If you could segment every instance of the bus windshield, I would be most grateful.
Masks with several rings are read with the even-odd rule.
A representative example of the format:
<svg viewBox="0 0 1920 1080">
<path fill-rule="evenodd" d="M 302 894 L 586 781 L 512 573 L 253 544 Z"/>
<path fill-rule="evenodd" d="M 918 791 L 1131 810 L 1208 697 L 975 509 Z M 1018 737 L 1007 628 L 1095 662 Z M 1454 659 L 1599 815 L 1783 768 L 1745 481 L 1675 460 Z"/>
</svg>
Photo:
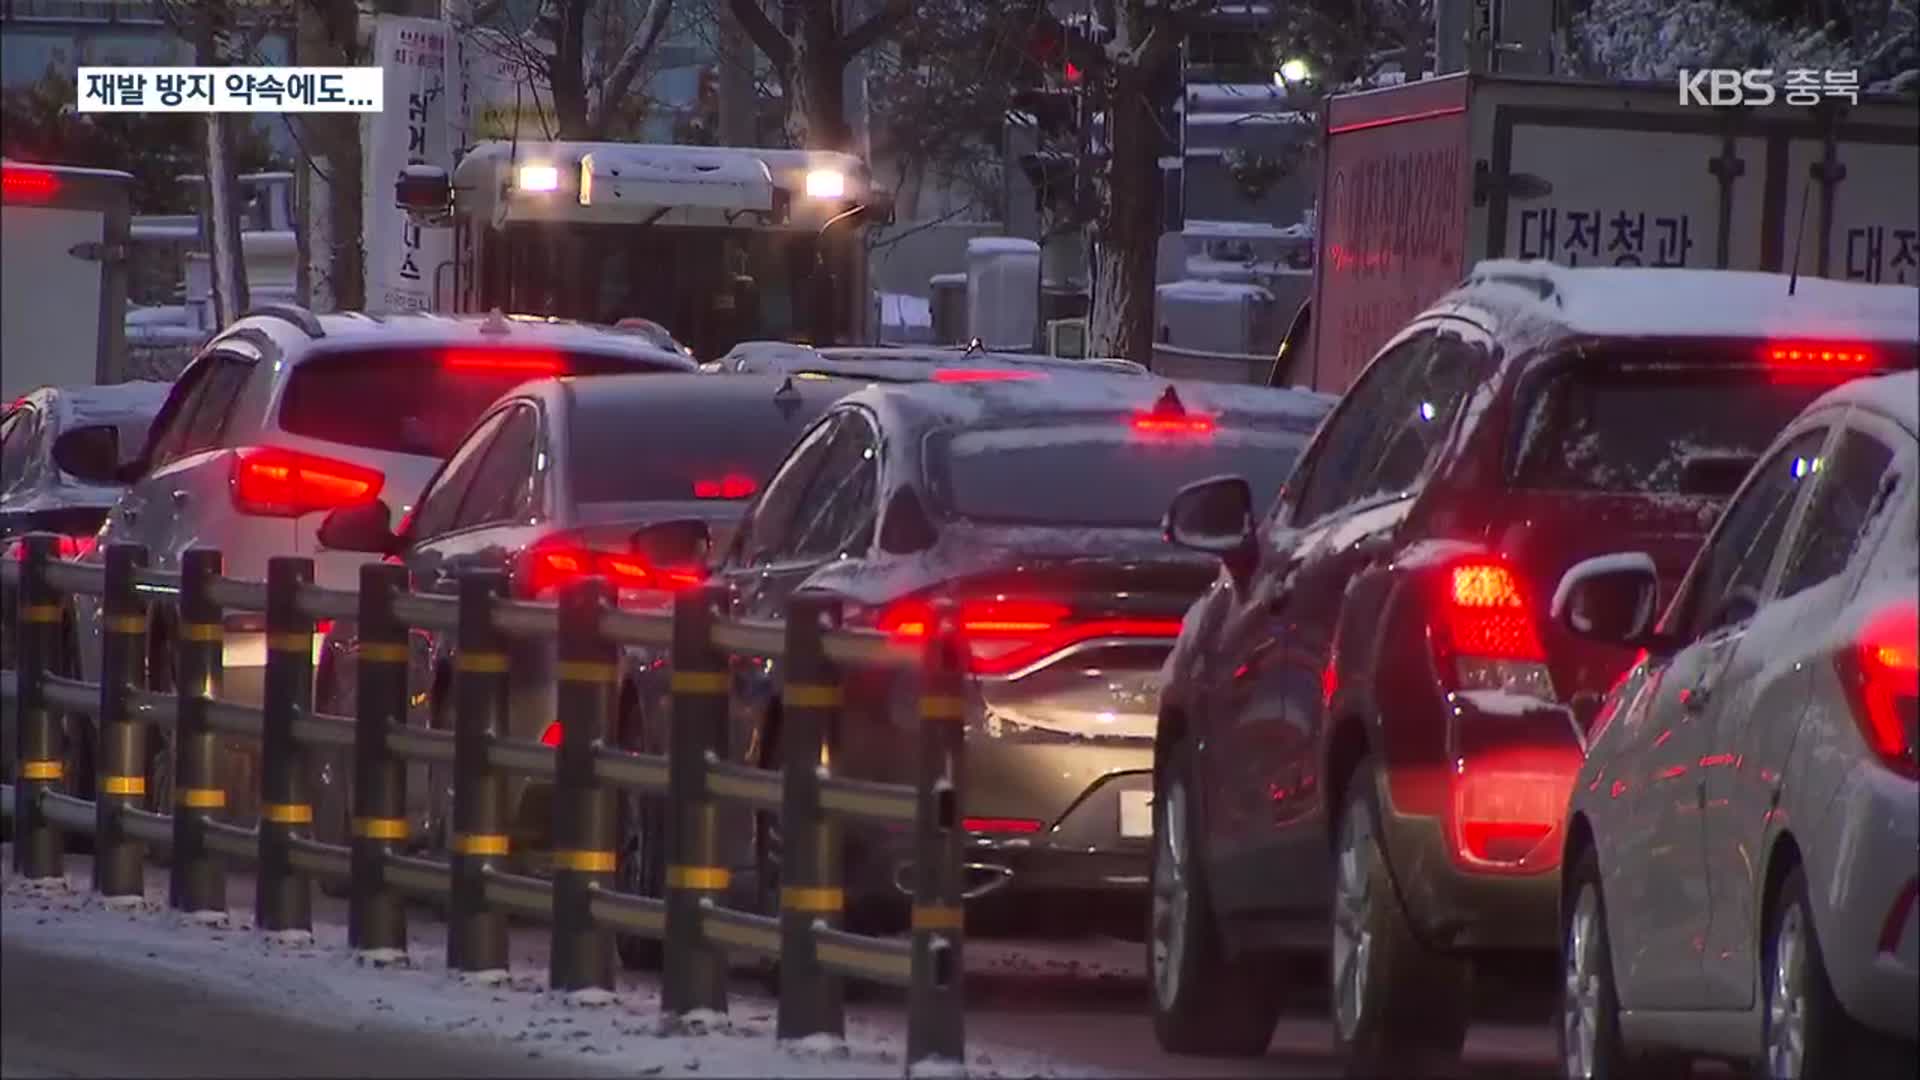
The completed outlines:
<svg viewBox="0 0 1920 1080">
<path fill-rule="evenodd" d="M 719 357 L 743 340 L 788 340 L 829 343 L 848 333 L 854 283 L 850 253 L 859 243 L 842 232 L 821 243 L 811 231 L 592 224 L 573 226 L 539 222 L 515 222 L 487 234 L 471 309 L 547 315 L 608 324 L 635 317 L 657 321 L 704 360 Z"/>
</svg>

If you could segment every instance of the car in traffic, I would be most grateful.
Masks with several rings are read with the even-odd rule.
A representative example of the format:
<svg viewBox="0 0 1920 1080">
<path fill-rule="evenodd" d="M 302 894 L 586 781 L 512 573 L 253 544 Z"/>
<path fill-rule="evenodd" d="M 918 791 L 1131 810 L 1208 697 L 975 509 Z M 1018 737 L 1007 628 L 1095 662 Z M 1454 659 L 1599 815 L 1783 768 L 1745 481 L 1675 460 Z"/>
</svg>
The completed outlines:
<svg viewBox="0 0 1920 1080">
<path fill-rule="evenodd" d="M 979 347 L 897 346 L 833 346 L 821 347 L 781 342 L 744 342 L 736 346 L 712 368 L 715 373 L 774 373 L 808 377 L 835 377 L 885 383 L 933 381 L 944 382 L 1033 379 L 1051 371 L 1136 375 L 1148 375 L 1148 369 L 1136 362 L 1119 359 L 1069 359 L 1036 354 L 987 351 Z"/>
<path fill-rule="evenodd" d="M 1782 432 L 1725 512 L 1657 624 L 1660 575 L 1650 555 L 1629 545 L 1573 566 L 1554 591 L 1553 617 L 1571 634 L 1638 651 L 1640 658 L 1606 698 L 1571 798 L 1564 841 L 1562 1050 L 1564 1075 L 1580 1080 L 1691 1075 L 1694 1055 L 1749 1059 L 1768 1078 L 1913 1076 L 1920 1068 L 1920 913 L 1916 913 L 1916 851 L 1920 851 L 1920 528 L 1920 376 L 1910 373 L 1850 383 L 1823 396 Z"/>
<path fill-rule="evenodd" d="M 1357 1076 L 1402 1072 L 1419 1059 L 1457 1054 L 1470 1018 L 1474 967 L 1518 971 L 1556 955 L 1563 811 L 1600 698 L 1632 660 L 1632 651 L 1571 634 L 1547 617 L 1554 585 L 1573 563 L 1623 547 L 1644 552 L 1667 580 L 1678 580 L 1753 459 L 1814 397 L 1861 374 L 1913 368 L 1920 357 L 1920 295 L 1911 289 L 1752 273 L 1632 268 L 1569 269 L 1542 262 L 1489 261 L 1396 334 L 1344 395 L 1271 508 L 1245 481 L 1223 476 L 1183 491 L 1167 510 L 1168 537 L 1219 558 L 1220 576 L 1186 618 L 1160 701 L 1156 762 L 1154 892 L 1148 951 L 1156 1035 L 1169 1051 L 1262 1053 L 1298 959 L 1326 960 L 1337 1049 Z"/>
<path fill-rule="evenodd" d="M 1121 905 L 1144 896 L 1155 680 L 1185 610 L 1214 574 L 1211 562 L 1165 544 L 1156 527 L 1163 502 L 1185 482 L 1227 471 L 1243 472 L 1271 494 L 1332 401 L 1324 395 L 1108 375 L 1051 372 L 1041 380 L 871 386 L 843 400 L 805 434 L 770 477 L 714 571 L 732 618 L 780 622 L 797 591 L 824 591 L 840 598 L 845 625 L 878 631 L 907 646 L 924 639 L 934 598 L 955 597 L 971 648 L 966 726 L 968 779 L 960 807 L 967 832 L 967 898 L 1004 900 L 1105 897 Z M 910 783 L 918 720 L 903 712 L 910 679 L 872 671 L 851 682 L 827 752 L 834 773 L 859 779 Z M 845 840 L 847 918 L 856 925 L 886 927 L 902 913 L 912 848 L 905 833 L 850 827 Z M 779 767 L 783 668 L 773 658 L 735 657 L 728 753 L 748 766 Z M 773 911 L 779 887 L 780 833 L 773 819 L 723 809 L 721 843 L 742 902 Z"/>
<path fill-rule="evenodd" d="M 408 509 L 426 480 L 488 405 L 521 382 L 561 373 L 691 372 L 695 362 L 632 336 L 555 320 L 501 316 L 320 314 L 289 306 L 271 306 L 237 320 L 205 346 L 173 385 L 135 461 L 81 479 L 127 486 L 98 533 L 100 546 L 126 541 L 143 545 L 155 570 L 174 570 L 190 546 L 220 550 L 228 577 L 263 581 L 274 555 L 311 556 L 317 585 L 354 589 L 363 554 L 321 550 L 315 534 L 326 511 L 379 498 Z M 263 615 L 237 613 L 226 618 L 222 696 L 245 704 L 260 699 L 267 650 Z M 79 676 L 92 681 L 99 677 L 101 620 L 98 597 L 70 598 Z M 149 684 L 158 691 L 171 690 L 176 618 L 165 604 L 157 605 L 147 634 Z M 170 760 L 163 728 L 149 740 L 148 799 L 161 807 L 170 803 Z M 253 793 L 249 749 L 235 744 L 229 810 L 244 816 Z M 98 562 L 104 554 L 98 549 L 80 560 Z"/>
<path fill-rule="evenodd" d="M 395 560 L 406 566 L 415 591 L 448 594 L 470 570 L 502 570 L 516 599 L 552 601 L 564 584 L 593 574 L 605 578 L 625 607 L 661 607 L 679 590 L 704 579 L 709 548 L 726 543 L 748 502 L 796 438 L 855 384 L 750 376 L 726 379 L 675 374 L 542 380 L 524 385 L 492 405 L 424 488 L 417 509 L 394 528 L 390 509 L 379 500 L 333 511 L 320 526 L 319 540 L 327 549 Z M 555 714 L 555 642 L 546 639 L 510 643 L 508 735 L 558 745 L 563 718 Z M 644 718 L 665 713 L 669 692 L 665 651 L 631 649 L 622 657 L 615 742 L 631 749 L 650 749 L 641 732 Z M 411 646 L 412 723 L 450 730 L 456 644 L 444 636 L 415 630 Z M 351 622 L 331 625 L 320 646 L 315 703 L 321 712 L 353 716 L 357 694 L 357 642 Z M 537 870 L 548 840 L 547 784 L 512 781 L 507 803 L 510 844 L 527 868 Z M 424 847 L 444 850 L 451 805 L 449 772 L 415 766 L 412 838 Z M 349 759 L 315 755 L 313 777 L 317 834 L 342 840 L 350 816 Z M 625 883 L 643 871 L 631 842 L 623 845 L 615 876 Z M 623 820 L 657 827 L 652 805 L 628 798 Z"/>
</svg>

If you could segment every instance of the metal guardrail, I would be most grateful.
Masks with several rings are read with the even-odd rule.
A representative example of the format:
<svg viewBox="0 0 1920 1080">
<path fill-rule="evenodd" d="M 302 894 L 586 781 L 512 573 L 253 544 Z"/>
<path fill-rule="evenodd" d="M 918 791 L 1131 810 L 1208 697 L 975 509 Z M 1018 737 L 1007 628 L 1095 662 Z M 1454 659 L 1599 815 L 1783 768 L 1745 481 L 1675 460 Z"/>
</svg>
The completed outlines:
<svg viewBox="0 0 1920 1080">
<path fill-rule="evenodd" d="M 227 865 L 250 864 L 257 875 L 256 926 L 263 931 L 311 929 L 311 890 L 317 878 L 349 882 L 351 944 L 358 949 L 405 950 L 405 897 L 448 901 L 448 966 L 459 972 L 506 968 L 508 913 L 550 923 L 552 989 L 612 988 L 615 932 L 664 942 L 663 1010 L 726 1009 L 729 952 L 748 952 L 780 960 L 778 1036 L 843 1035 L 842 978 L 905 986 L 909 992 L 908 1065 L 932 1058 L 964 1060 L 961 781 L 964 648 L 951 602 L 941 602 L 924 650 L 904 651 L 876 634 L 839 629 L 837 598 L 802 592 L 781 625 L 718 620 L 719 588 L 706 585 L 678 594 L 671 615 L 618 610 L 600 578 L 571 584 L 554 605 L 507 601 L 505 575 L 487 570 L 462 577 L 457 598 L 410 594 L 403 566 L 365 565 L 357 593 L 314 587 L 311 559 L 272 558 L 266 583 L 223 578 L 218 551 L 187 551 L 176 574 L 149 570 L 141 546 L 109 545 L 99 566 L 57 561 L 53 536 L 31 536 L 22 561 L 0 563 L 0 583 L 13 600 L 15 668 L 0 670 L 0 692 L 17 710 L 16 774 L 0 809 L 13 819 L 15 868 L 29 878 L 61 876 L 66 832 L 94 836 L 94 889 L 107 896 L 141 894 L 147 849 L 170 850 L 170 905 L 187 911 L 224 909 Z M 920 741 L 915 785 L 837 778 L 821 765 L 823 741 L 842 707 L 842 670 L 879 665 L 917 674 Z M 912 934 L 905 940 L 844 931 L 839 830 L 849 820 L 914 828 Z M 784 823 L 778 915 L 729 909 L 713 804 L 722 800 L 779 814 Z M 781 769 L 761 769 L 717 758 L 729 710 L 728 654 L 782 659 Z M 671 649 L 669 753 L 637 754 L 609 745 L 622 645 Z M 557 637 L 556 715 L 565 718 L 558 747 L 505 736 L 511 639 Z M 662 898 L 618 892 L 614 800 L 620 790 L 665 798 L 667 874 Z M 506 872 L 505 778 L 510 772 L 552 780 L 551 881 Z M 420 627 L 453 636 L 452 733 L 408 726 L 408 632 Z M 455 779 L 447 860 L 405 855 L 407 761 L 451 763 Z M 353 619 L 360 640 L 357 716 L 330 716 L 312 711 L 315 620 Z M 261 708 L 216 699 L 227 611 L 265 612 L 268 652 Z M 352 751 L 352 839 L 346 847 L 316 841 L 302 754 L 320 748 Z M 51 675 L 65 593 L 100 595 L 104 633 L 99 683 Z M 259 820 L 252 829 L 212 819 L 228 799 L 215 774 L 216 735 L 260 739 Z M 98 733 L 92 802 L 66 791 L 60 715 L 71 711 L 94 716 Z M 149 613 L 157 604 L 174 608 L 173 693 L 147 691 Z M 170 730 L 175 803 L 166 814 L 143 810 L 149 731 Z"/>
</svg>

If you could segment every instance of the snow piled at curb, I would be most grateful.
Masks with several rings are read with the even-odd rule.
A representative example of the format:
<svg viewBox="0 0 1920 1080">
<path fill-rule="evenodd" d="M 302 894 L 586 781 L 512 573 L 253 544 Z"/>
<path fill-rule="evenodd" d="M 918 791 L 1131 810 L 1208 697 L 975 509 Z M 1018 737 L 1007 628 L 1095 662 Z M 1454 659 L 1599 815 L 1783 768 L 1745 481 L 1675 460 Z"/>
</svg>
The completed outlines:
<svg viewBox="0 0 1920 1080">
<path fill-rule="evenodd" d="M 776 1039 L 774 1006 L 765 999 L 738 993 L 730 1015 L 702 1011 L 675 1018 L 661 1016 L 657 986 L 649 980 L 623 984 L 619 992 L 551 993 L 543 972 L 522 969 L 462 976 L 446 970 L 444 949 L 416 944 L 405 953 L 372 955 L 349 948 L 344 927 L 317 921 L 314 933 L 256 934 L 251 912 L 185 913 L 171 911 L 150 876 L 147 895 L 108 901 L 90 894 L 85 872 L 70 872 L 67 881 L 32 881 L 1 872 L 0 926 L 7 938 L 20 937 L 101 966 L 140 966 L 242 996 L 258 1006 L 345 1031 L 379 1028 L 458 1036 L 468 1047 L 551 1061 L 590 1075 L 814 1077 L 901 1077 L 905 1033 L 896 1025 L 850 1023 L 847 1041 L 821 1037 L 784 1042 Z M 944 1061 L 912 1072 L 916 1075 L 995 1078 L 1089 1075 L 1087 1070 L 993 1050 L 975 1054 L 971 1068 Z"/>
</svg>

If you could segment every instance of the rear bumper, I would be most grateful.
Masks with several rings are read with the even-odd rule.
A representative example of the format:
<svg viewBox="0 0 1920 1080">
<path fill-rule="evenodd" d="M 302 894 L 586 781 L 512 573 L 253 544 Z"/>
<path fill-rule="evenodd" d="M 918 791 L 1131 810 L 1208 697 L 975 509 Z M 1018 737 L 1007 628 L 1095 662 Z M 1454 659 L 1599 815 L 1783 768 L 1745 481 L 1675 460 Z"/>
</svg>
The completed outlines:
<svg viewBox="0 0 1920 1080">
<path fill-rule="evenodd" d="M 1443 824 L 1438 818 L 1385 811 L 1382 824 L 1397 892 L 1409 921 L 1423 940 L 1436 947 L 1476 950 L 1555 950 L 1559 947 L 1558 908 L 1561 875 L 1558 867 L 1526 875 L 1479 873 L 1460 868 L 1451 858 Z"/>
<path fill-rule="evenodd" d="M 1920 1039 L 1920 895 L 1916 895 L 1915 852 L 1920 849 L 1920 814 L 1916 814 L 1913 782 L 1864 761 L 1855 767 L 1826 816 L 1817 855 L 1810 852 L 1816 924 L 1833 990 L 1850 1015 L 1869 1027 L 1908 1040 Z M 1828 867 L 1820 868 L 1821 854 L 1836 853 Z"/>
</svg>

